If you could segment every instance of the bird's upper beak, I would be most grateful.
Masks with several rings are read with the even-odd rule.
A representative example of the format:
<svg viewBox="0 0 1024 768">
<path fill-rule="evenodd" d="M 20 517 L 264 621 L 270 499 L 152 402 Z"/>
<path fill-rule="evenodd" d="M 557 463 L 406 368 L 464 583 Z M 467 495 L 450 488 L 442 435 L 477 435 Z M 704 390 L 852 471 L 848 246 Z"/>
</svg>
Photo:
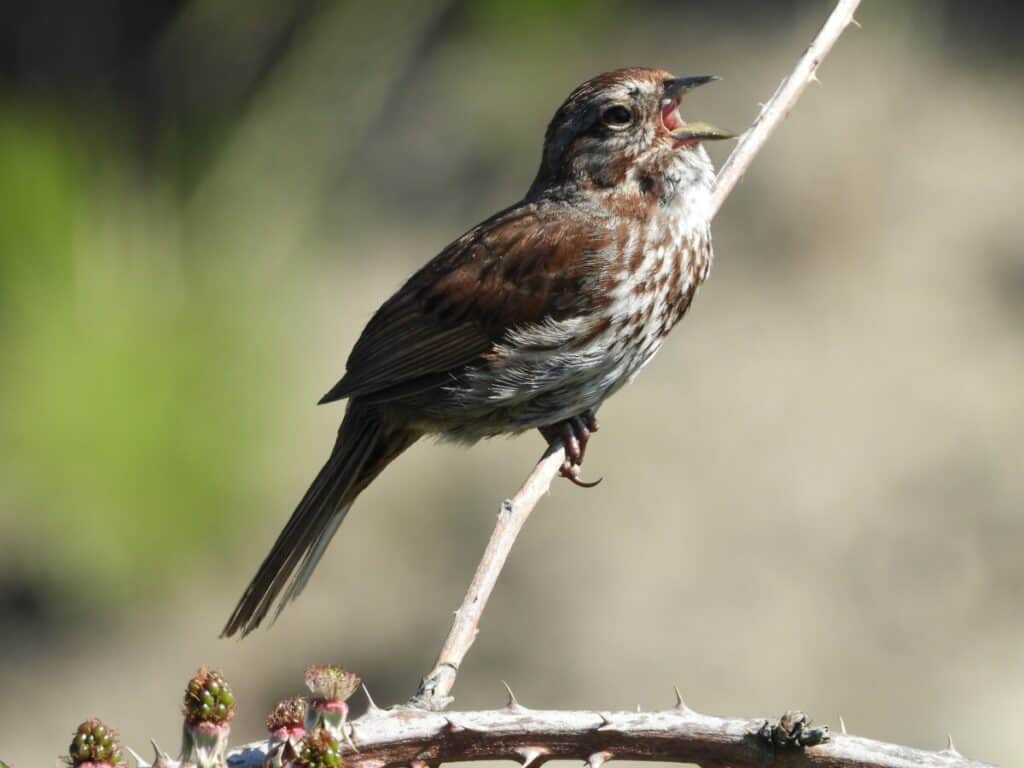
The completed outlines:
<svg viewBox="0 0 1024 768">
<path fill-rule="evenodd" d="M 736 138 L 736 134 L 704 122 L 686 123 L 679 114 L 678 107 L 684 95 L 694 88 L 719 80 L 717 76 L 706 75 L 702 76 L 671 78 L 664 80 L 664 95 L 662 103 L 662 120 L 669 133 L 679 146 L 710 140 L 719 140 Z"/>
<path fill-rule="evenodd" d="M 688 91 L 706 84 L 720 80 L 719 76 L 709 75 L 673 78 L 666 79 L 664 82 L 664 94 L 665 98 L 673 99 L 678 103 Z"/>
</svg>

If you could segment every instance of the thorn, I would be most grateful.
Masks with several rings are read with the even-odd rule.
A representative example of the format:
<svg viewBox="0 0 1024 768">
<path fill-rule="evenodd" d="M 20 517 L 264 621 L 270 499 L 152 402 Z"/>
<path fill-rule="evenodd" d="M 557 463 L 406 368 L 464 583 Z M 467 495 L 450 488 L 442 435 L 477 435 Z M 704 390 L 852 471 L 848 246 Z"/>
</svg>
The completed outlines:
<svg viewBox="0 0 1024 768">
<path fill-rule="evenodd" d="M 844 736 L 848 734 L 845 722 L 842 716 L 840 714 L 839 719 L 841 732 Z"/>
<path fill-rule="evenodd" d="M 465 727 L 458 725 L 451 719 L 449 717 L 445 717 L 446 729 L 451 733 L 458 733 L 463 732 L 467 729 Z"/>
<path fill-rule="evenodd" d="M 808 82 L 812 83 L 821 84 L 821 80 L 819 79 L 816 70 L 810 74 L 808 78 Z"/>
<path fill-rule="evenodd" d="M 686 704 L 677 685 L 673 687 L 676 699 L 675 709 L 681 712 L 688 712 L 692 711 Z"/>
<path fill-rule="evenodd" d="M 381 713 L 382 711 L 376 704 L 370 694 L 365 684 L 362 684 L 362 689 L 365 697 L 368 703 L 366 713 L 375 715 Z"/>
<path fill-rule="evenodd" d="M 515 711 L 525 709 L 518 701 L 508 683 L 504 681 L 501 681 L 507 692 L 508 696 L 508 700 L 506 705 L 506 709 Z"/>
<path fill-rule="evenodd" d="M 588 756 L 586 763 L 587 768 L 599 768 L 612 757 L 612 753 L 605 751 L 601 751 L 592 754 Z"/>
<path fill-rule="evenodd" d="M 546 750 L 538 747 L 522 747 L 514 750 L 522 759 L 522 768 L 528 768 L 547 752 Z"/>
<path fill-rule="evenodd" d="M 947 745 L 944 751 L 952 755 L 957 756 L 961 756 L 954 744 L 951 734 L 947 734 Z"/>
<path fill-rule="evenodd" d="M 154 760 L 150 768 L 171 768 L 175 766 L 181 766 L 180 762 L 172 760 L 169 755 L 160 748 L 154 738 L 149 740 L 154 752 Z M 145 763 L 140 763 L 141 767 Z"/>
<path fill-rule="evenodd" d="M 130 747 L 124 746 L 125 751 L 129 753 L 135 761 L 137 768 L 152 768 L 150 764 L 146 762 L 137 752 Z"/>
<path fill-rule="evenodd" d="M 849 24 L 853 26 L 858 29 L 862 29 L 862 25 L 856 18 L 851 16 Z"/>
<path fill-rule="evenodd" d="M 611 721 L 606 715 L 602 713 L 598 713 L 598 715 L 602 721 L 601 725 L 596 728 L 597 731 L 615 730 L 615 727 Z"/>
</svg>

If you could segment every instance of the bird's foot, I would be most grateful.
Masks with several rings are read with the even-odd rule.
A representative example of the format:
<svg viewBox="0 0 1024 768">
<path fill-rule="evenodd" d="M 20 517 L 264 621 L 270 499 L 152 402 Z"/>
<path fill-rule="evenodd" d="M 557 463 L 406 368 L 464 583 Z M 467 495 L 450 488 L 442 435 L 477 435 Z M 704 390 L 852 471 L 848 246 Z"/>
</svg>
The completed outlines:
<svg viewBox="0 0 1024 768">
<path fill-rule="evenodd" d="M 580 480 L 580 470 L 591 435 L 599 430 L 596 416 L 592 410 L 588 410 L 583 413 L 555 424 L 540 428 L 541 433 L 550 444 L 560 443 L 564 449 L 566 458 L 559 473 L 579 487 L 589 488 L 599 485 L 603 478 L 590 482 Z"/>
</svg>

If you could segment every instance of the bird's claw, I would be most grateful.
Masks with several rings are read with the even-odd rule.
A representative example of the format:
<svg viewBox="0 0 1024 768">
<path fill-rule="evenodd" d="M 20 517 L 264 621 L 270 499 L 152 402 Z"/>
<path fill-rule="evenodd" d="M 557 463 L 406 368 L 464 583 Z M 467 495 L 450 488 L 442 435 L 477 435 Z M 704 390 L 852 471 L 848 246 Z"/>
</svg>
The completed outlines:
<svg viewBox="0 0 1024 768">
<path fill-rule="evenodd" d="M 567 461 L 562 466 L 559 473 L 575 485 L 582 488 L 592 488 L 598 485 L 603 481 L 603 476 L 594 481 L 584 481 L 580 479 L 580 465 L 576 464 L 571 464 Z"/>
<path fill-rule="evenodd" d="M 599 429 L 595 414 L 588 410 L 582 414 L 572 417 L 561 422 L 541 429 L 542 434 L 552 443 L 560 442 L 565 452 L 565 461 L 560 469 L 560 474 L 578 487 L 591 488 L 599 484 L 604 478 L 600 478 L 592 483 L 580 480 L 580 470 L 591 435 Z"/>
</svg>

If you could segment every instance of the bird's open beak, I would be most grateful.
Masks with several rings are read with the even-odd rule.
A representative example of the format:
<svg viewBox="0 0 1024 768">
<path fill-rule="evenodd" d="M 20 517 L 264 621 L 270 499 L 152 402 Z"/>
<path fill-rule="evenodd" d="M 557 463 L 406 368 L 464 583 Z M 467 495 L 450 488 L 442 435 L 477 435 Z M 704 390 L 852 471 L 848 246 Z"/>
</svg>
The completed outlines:
<svg viewBox="0 0 1024 768">
<path fill-rule="evenodd" d="M 663 122 L 678 146 L 712 140 L 720 140 L 736 138 L 736 134 L 704 122 L 687 123 L 679 116 L 678 106 L 684 95 L 692 89 L 719 80 L 717 76 L 705 75 L 689 77 L 672 78 L 664 80 L 664 94 L 662 116 Z"/>
</svg>

